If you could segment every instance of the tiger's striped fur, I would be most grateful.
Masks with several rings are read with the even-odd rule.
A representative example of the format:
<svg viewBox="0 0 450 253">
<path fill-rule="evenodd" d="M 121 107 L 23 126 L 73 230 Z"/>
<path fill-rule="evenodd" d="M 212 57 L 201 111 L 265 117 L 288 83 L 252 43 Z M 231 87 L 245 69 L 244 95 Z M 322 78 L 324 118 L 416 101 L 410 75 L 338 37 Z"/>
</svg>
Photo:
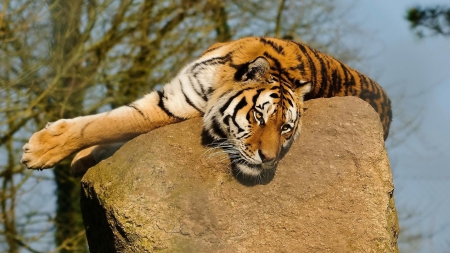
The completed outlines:
<svg viewBox="0 0 450 253">
<path fill-rule="evenodd" d="M 155 91 L 130 104 L 106 113 L 63 120 L 49 124 L 42 130 L 34 134 L 25 146 L 22 161 L 28 168 L 35 169 L 50 168 L 74 152 L 83 150 L 74 160 L 74 167 L 83 165 L 85 160 L 94 159 L 96 146 L 128 140 L 136 136 L 162 126 L 197 117 L 204 117 L 204 129 L 229 155 L 231 160 L 243 174 L 257 176 L 265 169 L 273 169 L 288 149 L 300 131 L 304 100 L 323 97 L 346 96 L 357 96 L 366 101 L 378 112 L 384 131 L 385 138 L 387 138 L 392 117 L 390 101 L 385 92 L 377 83 L 333 58 L 302 44 L 290 41 L 271 38 L 250 37 L 231 42 L 215 44 L 208 49 L 195 61 L 184 67 L 176 77 L 159 91 Z M 77 169 L 83 173 L 87 168 L 82 166 Z M 88 166 L 98 163 L 92 160 Z"/>
</svg>

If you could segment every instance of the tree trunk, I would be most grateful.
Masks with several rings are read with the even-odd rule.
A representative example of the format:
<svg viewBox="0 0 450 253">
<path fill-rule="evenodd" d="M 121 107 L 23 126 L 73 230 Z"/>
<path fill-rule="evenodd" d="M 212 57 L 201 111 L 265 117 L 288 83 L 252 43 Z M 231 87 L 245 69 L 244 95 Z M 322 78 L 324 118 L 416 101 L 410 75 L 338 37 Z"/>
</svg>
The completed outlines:
<svg viewBox="0 0 450 253">
<path fill-rule="evenodd" d="M 70 74 L 60 78 L 59 83 L 60 90 L 56 91 L 53 97 L 54 101 L 49 108 L 47 119 L 68 118 L 78 117 L 80 108 L 83 108 L 83 102 L 84 93 L 82 89 L 76 89 L 80 82 L 77 74 L 80 68 L 79 62 L 73 60 L 79 46 L 80 30 L 80 23 L 83 0 L 62 1 L 54 0 L 50 2 L 53 7 L 51 10 L 53 29 L 53 42 L 52 53 L 55 78 L 60 77 L 59 73 L 61 66 L 68 67 L 71 69 Z M 62 163 L 54 168 L 54 177 L 56 185 L 56 197 L 57 195 L 55 224 L 56 228 L 55 235 L 55 243 L 61 252 L 88 252 L 84 235 L 84 227 L 80 213 L 79 202 L 79 180 L 72 178 L 70 174 L 70 163 Z M 69 67 L 65 64 L 73 64 Z M 73 89 L 78 92 L 72 93 Z"/>
</svg>

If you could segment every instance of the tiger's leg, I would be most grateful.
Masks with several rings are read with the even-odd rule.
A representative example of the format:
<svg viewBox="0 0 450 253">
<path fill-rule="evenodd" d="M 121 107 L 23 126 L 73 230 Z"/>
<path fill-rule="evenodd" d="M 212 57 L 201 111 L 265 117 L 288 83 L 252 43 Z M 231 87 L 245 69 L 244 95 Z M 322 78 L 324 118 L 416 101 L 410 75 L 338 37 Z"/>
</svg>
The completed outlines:
<svg viewBox="0 0 450 253">
<path fill-rule="evenodd" d="M 23 146 L 23 154 L 21 162 L 31 169 L 40 169 L 51 168 L 65 158 L 74 153 L 83 149 L 96 145 L 125 141 L 152 130 L 159 127 L 191 118 L 203 115 L 197 108 L 190 107 L 183 99 L 185 94 L 179 94 L 182 90 L 174 90 L 166 96 L 163 92 L 153 92 L 127 106 L 123 106 L 108 112 L 95 115 L 59 120 L 53 123 L 49 123 L 44 129 L 32 135 L 28 143 Z"/>
<path fill-rule="evenodd" d="M 59 120 L 50 124 L 40 131 L 32 135 L 28 143 L 24 145 L 21 162 L 31 169 L 43 169 L 52 167 L 73 153 L 95 145 L 125 141 L 162 126 L 192 118 L 203 116 L 209 99 L 214 90 L 214 84 L 215 76 L 221 65 L 212 60 L 222 57 L 220 50 L 216 50 L 212 53 L 204 55 L 195 61 L 183 68 L 175 78 L 164 86 L 162 91 L 153 92 L 127 106 L 123 106 L 108 112 L 95 115 Z"/>
<path fill-rule="evenodd" d="M 121 142 L 119 143 L 97 145 L 84 149 L 77 153 L 77 154 L 73 159 L 71 165 L 71 172 L 72 176 L 76 177 L 80 177 L 84 175 L 88 169 L 94 166 L 103 160 L 111 156 L 119 149 L 123 146 L 125 142 Z"/>
</svg>

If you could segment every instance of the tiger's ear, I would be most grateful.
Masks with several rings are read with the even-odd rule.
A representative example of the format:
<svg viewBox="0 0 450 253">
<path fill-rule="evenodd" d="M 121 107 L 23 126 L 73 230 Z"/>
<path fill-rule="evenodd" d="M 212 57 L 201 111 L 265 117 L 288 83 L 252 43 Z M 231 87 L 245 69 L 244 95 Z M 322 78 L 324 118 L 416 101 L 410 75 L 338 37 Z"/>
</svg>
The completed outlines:
<svg viewBox="0 0 450 253">
<path fill-rule="evenodd" d="M 263 80 L 269 77 L 270 64 L 268 60 L 264 57 L 263 56 L 259 56 L 248 64 L 247 70 L 242 76 L 242 81 L 246 81 L 250 80 L 259 81 Z"/>
<path fill-rule="evenodd" d="M 310 92 L 312 88 L 312 82 L 310 81 L 305 81 L 303 82 L 299 81 L 296 83 L 295 92 L 299 98 L 303 98 L 306 94 Z"/>
</svg>

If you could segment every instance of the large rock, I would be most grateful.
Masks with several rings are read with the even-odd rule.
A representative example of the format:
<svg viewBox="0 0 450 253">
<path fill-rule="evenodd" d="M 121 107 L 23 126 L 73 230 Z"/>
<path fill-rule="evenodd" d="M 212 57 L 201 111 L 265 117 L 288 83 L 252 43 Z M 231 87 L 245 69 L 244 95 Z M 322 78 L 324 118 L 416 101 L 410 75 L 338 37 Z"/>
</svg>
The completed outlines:
<svg viewBox="0 0 450 253">
<path fill-rule="evenodd" d="M 219 152 L 206 149 L 201 144 L 202 120 L 193 120 L 159 129 L 130 141 L 113 156 L 88 171 L 82 181 L 82 210 L 91 252 L 384 252 L 397 252 L 398 225 L 393 197 L 393 183 L 383 140 L 382 128 L 376 113 L 368 104 L 354 97 L 311 100 L 305 104 L 309 109 L 304 113 L 302 134 L 279 165 L 274 179 L 265 185 L 247 186 L 242 184 L 231 174 L 227 157 Z"/>
</svg>

